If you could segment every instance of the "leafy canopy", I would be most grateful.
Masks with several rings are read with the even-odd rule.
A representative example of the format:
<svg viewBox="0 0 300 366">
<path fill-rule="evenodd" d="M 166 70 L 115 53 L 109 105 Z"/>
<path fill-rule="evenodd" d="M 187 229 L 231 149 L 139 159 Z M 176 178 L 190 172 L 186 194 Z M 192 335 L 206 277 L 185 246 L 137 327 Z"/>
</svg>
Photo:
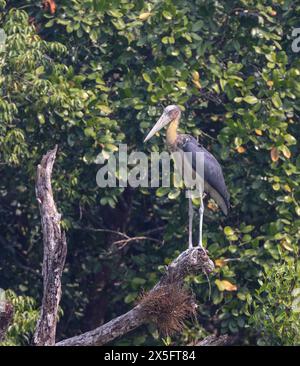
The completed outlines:
<svg viewBox="0 0 300 366">
<path fill-rule="evenodd" d="M 298 310 L 292 309 L 293 293 L 299 281 L 298 258 L 300 211 L 299 107 L 300 87 L 300 57 L 291 50 L 292 30 L 298 24 L 300 5 L 290 0 L 267 1 L 165 0 L 161 1 L 97 0 L 74 0 L 50 1 L 43 7 L 40 1 L 1 1 L 0 25 L 7 34 L 5 50 L 0 53 L 0 204 L 1 287 L 13 289 L 18 295 L 29 296 L 41 302 L 41 235 L 37 203 L 34 197 L 34 182 L 36 166 L 44 152 L 58 142 L 59 150 L 53 182 L 58 207 L 63 214 L 63 225 L 68 231 L 69 253 L 64 274 L 62 307 L 65 314 L 60 323 L 58 337 L 62 338 L 96 326 L 129 309 L 143 288 L 150 288 L 157 280 L 161 267 L 187 246 L 187 204 L 183 194 L 174 189 L 97 189 L 95 181 L 97 167 L 94 161 L 98 154 L 117 150 L 119 143 L 127 143 L 131 151 L 137 149 L 156 151 L 164 149 L 162 138 L 154 138 L 151 144 L 143 146 L 143 138 L 165 105 L 176 103 L 184 109 L 180 129 L 198 138 L 220 160 L 231 196 L 232 210 L 226 219 L 208 202 L 204 225 L 204 241 L 217 266 L 212 282 L 212 295 L 210 299 L 206 278 L 199 276 L 189 279 L 199 300 L 199 325 L 189 324 L 180 339 L 163 340 L 166 344 L 190 342 L 215 329 L 223 333 L 239 333 L 244 343 L 262 343 L 261 331 L 269 344 L 299 344 Z M 86 231 L 88 227 L 116 230 L 135 236 L 163 227 L 150 235 L 166 243 L 163 247 L 151 241 L 132 242 L 121 250 L 112 250 L 112 245 L 119 237 L 109 233 Z M 150 326 L 120 340 L 118 344 L 163 344 L 157 332 Z M 22 321 L 16 316 L 19 331 L 12 342 L 22 343 L 18 334 L 33 328 L 21 326 Z"/>
</svg>

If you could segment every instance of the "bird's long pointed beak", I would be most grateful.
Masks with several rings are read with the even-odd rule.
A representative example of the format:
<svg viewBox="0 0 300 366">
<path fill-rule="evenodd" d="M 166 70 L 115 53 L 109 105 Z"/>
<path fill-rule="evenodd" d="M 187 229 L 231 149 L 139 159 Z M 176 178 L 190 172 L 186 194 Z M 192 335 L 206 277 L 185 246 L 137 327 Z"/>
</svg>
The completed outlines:
<svg viewBox="0 0 300 366">
<path fill-rule="evenodd" d="M 144 142 L 148 141 L 152 136 L 168 124 L 171 120 L 169 116 L 165 113 L 164 112 L 151 130 L 148 134 L 144 140 Z"/>
</svg>

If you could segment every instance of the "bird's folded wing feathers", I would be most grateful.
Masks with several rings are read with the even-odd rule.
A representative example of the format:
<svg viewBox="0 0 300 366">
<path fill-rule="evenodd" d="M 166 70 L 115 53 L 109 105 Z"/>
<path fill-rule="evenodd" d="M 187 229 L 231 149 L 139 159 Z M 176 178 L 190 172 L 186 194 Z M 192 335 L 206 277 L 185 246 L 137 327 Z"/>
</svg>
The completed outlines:
<svg viewBox="0 0 300 366">
<path fill-rule="evenodd" d="M 188 152 L 192 153 L 192 168 L 196 170 L 196 153 L 204 153 L 204 178 L 206 190 L 212 197 L 220 207 L 225 215 L 230 207 L 229 198 L 230 198 L 225 182 L 223 175 L 222 169 L 215 157 L 202 146 L 191 136 L 188 136 L 183 139 L 180 147 L 184 152 Z"/>
</svg>

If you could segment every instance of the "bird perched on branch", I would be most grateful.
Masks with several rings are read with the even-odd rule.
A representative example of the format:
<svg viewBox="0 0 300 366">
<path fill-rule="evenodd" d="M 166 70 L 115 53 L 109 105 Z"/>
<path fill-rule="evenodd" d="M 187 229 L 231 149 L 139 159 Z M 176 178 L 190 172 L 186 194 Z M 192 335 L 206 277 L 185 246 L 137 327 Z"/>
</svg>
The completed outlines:
<svg viewBox="0 0 300 366">
<path fill-rule="evenodd" d="M 199 214 L 199 246 L 203 248 L 202 239 L 202 229 L 204 208 L 203 199 L 205 194 L 209 194 L 219 206 L 224 214 L 227 215 L 230 206 L 229 199 L 230 197 L 224 179 L 222 169 L 216 158 L 201 145 L 197 141 L 195 138 L 187 134 L 178 134 L 177 131 L 181 115 L 181 109 L 176 105 L 169 105 L 164 109 L 163 113 L 159 119 L 146 137 L 144 142 L 148 141 L 152 136 L 164 127 L 168 126 L 166 134 L 166 143 L 170 152 L 180 152 L 184 158 L 185 164 L 191 171 L 193 175 L 196 188 L 199 190 L 200 203 Z M 192 237 L 192 228 L 194 211 L 191 196 L 189 196 L 189 248 L 193 248 Z M 202 171 L 197 161 L 199 154 L 203 159 Z"/>
</svg>

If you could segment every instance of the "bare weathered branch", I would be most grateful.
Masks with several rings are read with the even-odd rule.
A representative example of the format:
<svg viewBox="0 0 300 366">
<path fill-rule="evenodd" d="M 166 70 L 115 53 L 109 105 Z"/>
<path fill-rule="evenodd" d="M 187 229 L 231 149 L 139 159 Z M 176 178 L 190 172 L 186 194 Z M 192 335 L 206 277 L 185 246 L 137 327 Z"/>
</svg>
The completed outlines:
<svg viewBox="0 0 300 366">
<path fill-rule="evenodd" d="M 43 272 L 43 294 L 42 305 L 39 320 L 38 320 L 34 336 L 34 345 L 54 345 L 55 341 L 57 317 L 57 313 L 61 295 L 61 277 L 65 261 L 67 251 L 67 247 L 65 234 L 60 225 L 61 216 L 58 212 L 54 201 L 51 183 L 51 178 L 53 166 L 55 159 L 57 150 L 57 146 L 42 157 L 41 163 L 37 168 L 36 191 L 36 195 L 40 210 L 43 236 L 43 241 L 44 249 L 42 274 Z"/>
<path fill-rule="evenodd" d="M 227 346 L 231 345 L 236 341 L 237 337 L 226 334 L 224 335 L 217 336 L 215 335 L 210 335 L 205 338 L 194 345 L 197 346 Z"/>
<path fill-rule="evenodd" d="M 91 331 L 85 333 L 62 341 L 55 344 L 58 346 L 82 346 L 103 345 L 125 334 L 141 325 L 149 322 L 149 317 L 141 305 L 136 305 L 132 310 Z M 214 268 L 214 264 L 203 249 L 196 247 L 198 248 L 189 249 L 180 254 L 167 268 L 165 273 L 155 287 L 149 293 L 153 292 L 163 287 L 167 287 L 175 283 L 180 286 L 187 275 L 196 274 L 201 270 L 206 273 L 212 272 Z"/>
<path fill-rule="evenodd" d="M 131 237 L 126 234 L 119 231 L 109 229 L 101 228 L 93 228 L 89 227 L 85 228 L 81 227 L 80 228 L 76 228 L 83 231 L 100 232 L 115 234 L 121 237 L 122 239 L 112 242 L 112 245 L 116 246 L 119 250 L 123 249 L 126 245 L 132 242 L 145 241 L 145 240 L 155 242 L 161 245 L 163 245 L 163 241 L 155 238 L 150 237 L 145 235 L 145 233 L 142 235 L 134 237 Z M 161 226 L 160 228 L 149 230 L 149 232 L 155 232 L 159 231 L 163 228 Z"/>
<path fill-rule="evenodd" d="M 120 240 L 113 242 L 113 246 L 114 245 L 118 247 L 118 249 L 123 249 L 128 243 L 132 242 L 145 241 L 145 240 L 155 242 L 161 244 L 162 244 L 162 241 L 155 238 L 153 238 L 145 236 L 136 236 L 138 237 L 133 237 L 126 239 Z"/>
<path fill-rule="evenodd" d="M 44 284 L 42 306 L 34 337 L 34 344 L 39 345 L 55 345 L 56 326 L 58 306 L 61 298 L 61 277 L 65 261 L 67 247 L 65 233 L 61 230 L 60 223 L 61 216 L 58 212 L 53 197 L 51 182 L 52 170 L 56 155 L 57 147 L 44 156 L 37 170 L 36 194 L 40 209 L 44 244 L 43 275 Z M 58 346 L 91 345 L 103 345 L 150 321 L 149 312 L 149 306 L 152 298 L 160 298 L 156 295 L 168 297 L 168 289 L 173 288 L 173 296 L 183 285 L 185 276 L 192 274 L 197 274 L 201 270 L 207 274 L 214 270 L 214 265 L 205 250 L 198 247 L 184 251 L 167 267 L 165 273 L 160 280 L 140 303 L 128 312 L 93 330 L 57 343 Z M 131 240 L 144 239 L 144 237 L 130 238 L 125 234 L 121 234 L 125 240 Z M 185 304 L 183 314 L 189 314 L 188 304 Z M 189 297 L 182 293 L 182 300 Z M 170 306 L 170 300 L 165 309 Z M 181 306 L 180 301 L 177 306 Z"/>
</svg>

